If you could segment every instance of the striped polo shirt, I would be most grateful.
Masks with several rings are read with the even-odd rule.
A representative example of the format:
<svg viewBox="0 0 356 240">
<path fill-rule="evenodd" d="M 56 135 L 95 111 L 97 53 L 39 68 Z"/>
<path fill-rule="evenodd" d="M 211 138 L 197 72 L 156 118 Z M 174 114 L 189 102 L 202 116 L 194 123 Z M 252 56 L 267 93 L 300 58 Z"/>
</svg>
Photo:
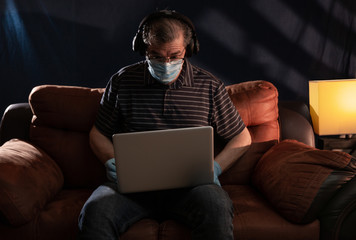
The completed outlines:
<svg viewBox="0 0 356 240">
<path fill-rule="evenodd" d="M 191 64 L 185 59 L 182 70 L 177 80 L 169 85 L 165 85 L 158 82 L 150 75 L 146 61 L 140 62 L 123 68 L 118 72 L 112 76 L 101 99 L 100 106 L 95 125 L 99 131 L 110 139 L 114 133 L 155 130 L 189 127 L 206 126 L 212 126 L 217 134 L 224 139 L 229 140 L 241 132 L 245 126 L 237 111 L 231 101 L 225 89 L 224 84 L 210 73 Z"/>
</svg>

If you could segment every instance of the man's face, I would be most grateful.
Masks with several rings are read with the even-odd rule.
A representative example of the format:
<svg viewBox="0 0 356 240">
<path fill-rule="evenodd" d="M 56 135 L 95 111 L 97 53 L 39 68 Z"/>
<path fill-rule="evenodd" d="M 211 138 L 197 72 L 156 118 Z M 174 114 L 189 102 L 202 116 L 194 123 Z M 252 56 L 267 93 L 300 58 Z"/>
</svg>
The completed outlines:
<svg viewBox="0 0 356 240">
<path fill-rule="evenodd" d="M 185 53 L 184 38 L 182 33 L 180 33 L 178 38 L 177 38 L 170 42 L 161 44 L 152 44 L 148 46 L 147 50 L 147 54 L 148 58 L 156 59 L 157 60 L 163 62 L 169 62 L 170 60 L 174 61 L 175 60 L 184 58 Z"/>
</svg>

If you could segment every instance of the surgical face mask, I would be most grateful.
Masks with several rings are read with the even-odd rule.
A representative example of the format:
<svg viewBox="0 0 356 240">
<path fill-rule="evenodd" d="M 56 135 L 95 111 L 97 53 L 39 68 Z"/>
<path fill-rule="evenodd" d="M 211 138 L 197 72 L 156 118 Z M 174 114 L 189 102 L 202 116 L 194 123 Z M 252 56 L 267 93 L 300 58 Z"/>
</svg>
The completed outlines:
<svg viewBox="0 0 356 240">
<path fill-rule="evenodd" d="M 151 59 L 151 60 L 147 58 L 148 65 L 148 69 L 151 75 L 157 80 L 162 83 L 167 85 L 177 78 L 182 68 L 183 64 L 183 59 L 179 59 L 174 61 L 166 62 L 162 62 L 155 60 Z"/>
</svg>

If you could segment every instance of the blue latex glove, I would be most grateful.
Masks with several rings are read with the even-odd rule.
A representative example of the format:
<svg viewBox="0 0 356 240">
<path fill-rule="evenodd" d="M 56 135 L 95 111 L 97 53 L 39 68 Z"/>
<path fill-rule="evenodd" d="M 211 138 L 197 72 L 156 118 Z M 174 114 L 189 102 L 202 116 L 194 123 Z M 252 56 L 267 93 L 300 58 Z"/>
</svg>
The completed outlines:
<svg viewBox="0 0 356 240">
<path fill-rule="evenodd" d="M 117 182 L 117 176 L 116 169 L 115 158 L 112 158 L 105 162 L 106 172 L 106 174 L 108 179 L 113 182 Z"/>
<path fill-rule="evenodd" d="M 222 170 L 219 164 L 215 161 L 214 162 L 214 183 L 219 186 L 221 186 L 221 185 L 218 178 L 220 175 L 222 171 Z"/>
</svg>

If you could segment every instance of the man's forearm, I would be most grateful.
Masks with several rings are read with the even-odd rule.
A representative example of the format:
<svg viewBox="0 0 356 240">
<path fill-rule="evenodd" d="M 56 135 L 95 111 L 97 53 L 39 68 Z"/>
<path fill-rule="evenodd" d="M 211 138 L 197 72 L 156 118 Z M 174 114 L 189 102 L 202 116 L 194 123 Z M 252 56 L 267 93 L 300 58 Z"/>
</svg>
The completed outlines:
<svg viewBox="0 0 356 240">
<path fill-rule="evenodd" d="M 94 126 L 91 130 L 89 135 L 90 139 L 90 145 L 93 151 L 100 161 L 104 163 L 108 160 L 114 157 L 114 150 L 112 142 L 104 135 Z"/>
<path fill-rule="evenodd" d="M 215 161 L 218 162 L 223 172 L 229 168 L 247 151 L 250 146 L 251 142 L 251 137 L 246 127 L 240 134 L 236 136 L 228 142 L 224 149 L 216 156 Z"/>
</svg>

